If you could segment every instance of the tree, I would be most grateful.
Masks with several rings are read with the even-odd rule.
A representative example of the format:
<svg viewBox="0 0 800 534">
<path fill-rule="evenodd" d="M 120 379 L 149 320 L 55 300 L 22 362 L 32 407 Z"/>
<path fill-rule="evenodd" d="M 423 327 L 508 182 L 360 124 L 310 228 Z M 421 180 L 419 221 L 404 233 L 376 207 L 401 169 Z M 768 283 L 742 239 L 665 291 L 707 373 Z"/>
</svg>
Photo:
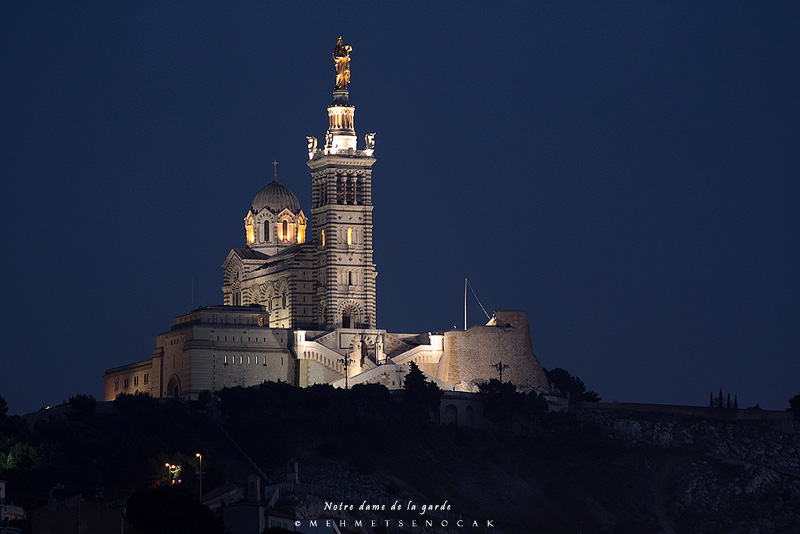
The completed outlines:
<svg viewBox="0 0 800 534">
<path fill-rule="evenodd" d="M 789 399 L 789 403 L 792 410 L 794 419 L 800 421 L 800 394 L 799 394 Z"/>
<path fill-rule="evenodd" d="M 2 420 L 6 418 L 8 410 L 8 406 L 6 401 L 1 395 L 0 397 L 0 420 Z"/>
<path fill-rule="evenodd" d="M 501 382 L 494 378 L 486 382 L 479 384 L 479 396 L 489 418 L 498 429 L 511 431 L 514 418 L 522 413 L 522 408 L 524 399 L 524 395 L 516 391 L 516 386 L 510 382 Z"/>
<path fill-rule="evenodd" d="M 409 372 L 404 378 L 404 388 L 409 403 L 412 408 L 412 412 L 415 412 L 426 420 L 430 418 L 431 412 L 435 417 L 438 415 L 443 393 L 436 383 L 427 381 L 423 373 L 414 362 L 411 362 Z"/>
<path fill-rule="evenodd" d="M 67 414 L 67 417 L 75 421 L 85 421 L 92 415 L 96 406 L 97 402 L 92 395 L 78 394 L 69 398 L 70 410 Z"/>
<path fill-rule="evenodd" d="M 602 399 L 597 393 L 591 390 L 587 390 L 583 381 L 577 377 L 572 375 L 564 369 L 560 368 L 555 368 L 551 370 L 545 370 L 546 375 L 551 385 L 557 389 L 562 393 L 568 395 L 572 402 L 586 401 L 587 402 L 598 402 Z"/>
</svg>

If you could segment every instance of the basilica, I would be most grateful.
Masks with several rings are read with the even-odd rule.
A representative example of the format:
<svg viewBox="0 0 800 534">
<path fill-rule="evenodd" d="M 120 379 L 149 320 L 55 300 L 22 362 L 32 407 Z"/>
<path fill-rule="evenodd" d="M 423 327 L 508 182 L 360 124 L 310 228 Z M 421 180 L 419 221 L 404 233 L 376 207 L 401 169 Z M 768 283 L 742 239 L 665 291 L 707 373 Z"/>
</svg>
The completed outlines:
<svg viewBox="0 0 800 534">
<path fill-rule="evenodd" d="M 328 107 L 328 128 L 321 144 L 315 137 L 307 137 L 312 196 L 310 219 L 301 207 L 296 195 L 273 175 L 273 179 L 254 195 L 244 216 L 244 247 L 231 249 L 222 265 L 222 305 L 202 307 L 175 318 L 169 329 L 157 336 L 155 350 L 146 360 L 107 370 L 104 375 L 104 400 L 112 400 L 121 393 L 146 392 L 155 397 L 196 398 L 199 392 L 279 380 L 303 387 L 321 383 L 345 388 L 358 383 L 380 383 L 391 389 L 401 388 L 411 361 L 445 390 L 474 391 L 476 384 L 498 376 L 498 363 L 506 380 L 544 392 L 548 382 L 532 350 L 527 314 L 521 311 L 497 311 L 487 324 L 463 330 L 414 334 L 393 333 L 377 327 L 376 268 L 373 257 L 372 168 L 375 162 L 375 133 L 366 133 L 360 149 L 355 127 L 355 108 L 349 100 L 350 48 L 339 37 L 333 56 L 336 74 L 332 103 Z"/>
</svg>

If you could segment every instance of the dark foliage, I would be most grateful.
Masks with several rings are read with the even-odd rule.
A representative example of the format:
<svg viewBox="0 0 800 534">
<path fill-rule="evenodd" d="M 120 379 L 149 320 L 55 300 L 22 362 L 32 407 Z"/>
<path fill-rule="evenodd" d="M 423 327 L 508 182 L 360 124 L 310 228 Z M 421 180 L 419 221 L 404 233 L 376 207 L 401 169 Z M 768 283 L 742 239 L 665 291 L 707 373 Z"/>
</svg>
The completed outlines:
<svg viewBox="0 0 800 534">
<path fill-rule="evenodd" d="M 598 402 L 602 399 L 597 393 L 591 390 L 587 390 L 583 381 L 576 376 L 572 376 L 569 372 L 561 368 L 555 368 L 551 370 L 544 369 L 550 384 L 564 394 L 569 396 L 571 402 L 578 402 L 582 401 L 589 402 Z"/>
<path fill-rule="evenodd" d="M 196 496 L 190 494 L 182 487 L 178 485 L 166 486 L 167 485 L 135 491 L 128 500 L 126 519 L 132 525 L 134 532 L 152 534 L 224 534 L 225 530 L 222 520 L 214 516 L 211 510 L 199 503 Z"/>
<path fill-rule="evenodd" d="M 90 418 L 94 412 L 97 402 L 92 395 L 78 394 L 69 398 L 70 410 L 66 415 L 71 419 L 77 421 L 84 421 Z"/>
<path fill-rule="evenodd" d="M 524 393 L 518 392 L 516 386 L 510 382 L 501 382 L 496 379 L 492 379 L 479 385 L 479 394 L 488 416 L 496 430 L 507 431 L 513 431 L 515 422 L 525 426 L 538 425 L 547 414 L 548 408 L 546 400 L 540 395 L 534 392 Z"/>
<path fill-rule="evenodd" d="M 67 407 L 52 410 L 48 418 L 37 421 L 31 432 L 25 420 L 15 415 L 0 422 L 4 429 L 0 434 L 0 472 L 14 490 L 16 502 L 28 510 L 43 505 L 52 488 L 58 488 L 54 497 L 63 498 L 80 493 L 89 496 L 102 494 L 109 499 L 125 496 L 132 490 L 150 487 L 166 480 L 165 462 L 181 465 L 184 473 L 184 489 L 197 493 L 199 489 L 195 474 L 195 452 L 204 450 L 203 443 L 215 435 L 215 427 L 210 425 L 206 416 L 190 408 L 188 403 L 171 400 L 156 400 L 145 394 L 119 395 L 112 405 L 105 404 L 102 409 L 90 395 L 75 395 Z M 220 482 L 220 475 L 213 458 L 208 457 L 209 463 L 203 464 L 208 485 Z"/>
<path fill-rule="evenodd" d="M 789 405 L 793 411 L 793 415 L 794 419 L 800 421 L 800 394 L 799 394 L 789 399 Z"/>
<path fill-rule="evenodd" d="M 432 416 L 436 417 L 438 415 L 443 393 L 436 383 L 427 381 L 423 373 L 414 362 L 411 362 L 409 371 L 404 378 L 404 388 L 406 395 L 406 402 L 409 408 L 412 419 L 421 422 L 427 422 Z"/>
</svg>

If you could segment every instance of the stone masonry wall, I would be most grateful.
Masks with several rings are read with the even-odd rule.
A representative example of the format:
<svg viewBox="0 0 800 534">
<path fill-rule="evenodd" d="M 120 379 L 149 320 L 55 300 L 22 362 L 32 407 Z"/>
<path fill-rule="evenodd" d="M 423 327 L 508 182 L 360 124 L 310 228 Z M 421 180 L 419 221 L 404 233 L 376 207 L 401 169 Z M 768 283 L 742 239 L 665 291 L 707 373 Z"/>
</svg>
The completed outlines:
<svg viewBox="0 0 800 534">
<path fill-rule="evenodd" d="M 449 331 L 444 334 L 444 355 L 439 378 L 455 383 L 481 381 L 499 377 L 498 371 L 493 365 L 501 361 L 509 367 L 503 373 L 503 381 L 510 381 L 519 386 L 528 386 L 543 390 L 547 388 L 548 381 L 532 349 L 527 313 L 523 311 L 498 311 L 492 321 L 486 326 L 474 326 L 465 331 Z"/>
</svg>

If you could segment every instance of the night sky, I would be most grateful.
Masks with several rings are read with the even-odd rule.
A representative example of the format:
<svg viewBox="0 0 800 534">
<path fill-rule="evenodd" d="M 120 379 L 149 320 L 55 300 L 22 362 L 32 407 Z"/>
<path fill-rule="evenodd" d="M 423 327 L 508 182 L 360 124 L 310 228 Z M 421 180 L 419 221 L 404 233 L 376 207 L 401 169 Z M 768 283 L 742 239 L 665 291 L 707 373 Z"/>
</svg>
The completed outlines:
<svg viewBox="0 0 800 534">
<path fill-rule="evenodd" d="M 0 171 L 2 178 L 2 335 L 0 391 L 13 413 L 26 413 L 83 392 L 101 399 L 103 370 L 148 358 L 173 317 L 195 306 L 221 303 L 222 263 L 230 248 L 244 246 L 243 219 L 256 192 L 272 179 L 272 161 L 277 158 L 279 179 L 296 193 L 307 216 L 311 207 L 305 136 L 324 138 L 334 76 L 331 54 L 338 34 L 353 47 L 350 90 L 361 147 L 365 132 L 377 132 L 373 188 L 379 327 L 395 332 L 446 330 L 462 324 L 463 281 L 466 275 L 487 309 L 523 309 L 529 313 L 534 350 L 544 367 L 565 367 L 608 400 L 702 405 L 721 387 L 742 405 L 782 410 L 800 389 L 800 5 L 796 2 L 723 2 L 402 2 L 248 2 L 203 4 L 192 2 L 3 2 L 0 6 Z M 470 299 L 470 325 L 486 322 L 474 299 Z"/>
</svg>

